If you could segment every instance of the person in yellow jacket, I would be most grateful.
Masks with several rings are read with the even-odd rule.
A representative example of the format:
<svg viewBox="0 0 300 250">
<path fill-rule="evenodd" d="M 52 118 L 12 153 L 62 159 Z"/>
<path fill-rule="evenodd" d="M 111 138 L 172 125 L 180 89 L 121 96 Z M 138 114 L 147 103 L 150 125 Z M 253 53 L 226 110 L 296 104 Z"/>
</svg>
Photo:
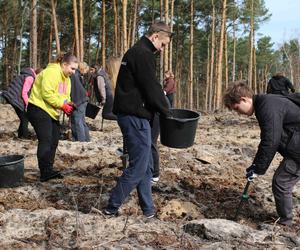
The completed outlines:
<svg viewBox="0 0 300 250">
<path fill-rule="evenodd" d="M 33 126 L 38 138 L 37 158 L 40 171 L 40 181 L 44 182 L 54 178 L 63 178 L 60 172 L 53 169 L 53 167 L 56 149 L 57 148 L 60 134 L 59 131 L 59 116 L 62 111 L 68 115 L 72 113 L 74 107 L 70 100 L 71 83 L 69 78 L 75 71 L 78 67 L 78 60 L 74 55 L 68 54 L 64 54 L 59 56 L 55 63 L 49 63 L 47 67 L 37 76 L 32 88 L 27 109 L 28 117 L 29 120 Z"/>
</svg>

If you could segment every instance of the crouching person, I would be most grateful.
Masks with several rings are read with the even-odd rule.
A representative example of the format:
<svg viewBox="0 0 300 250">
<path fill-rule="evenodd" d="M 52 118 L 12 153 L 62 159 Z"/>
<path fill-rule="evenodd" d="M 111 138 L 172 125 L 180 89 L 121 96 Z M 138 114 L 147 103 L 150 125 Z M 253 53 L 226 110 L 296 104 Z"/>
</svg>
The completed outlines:
<svg viewBox="0 0 300 250">
<path fill-rule="evenodd" d="M 265 174 L 276 152 L 279 152 L 284 158 L 276 170 L 273 177 L 272 188 L 273 194 L 275 198 L 276 208 L 278 214 L 280 218 L 279 223 L 287 226 L 291 226 L 293 217 L 292 210 L 292 192 L 293 188 L 300 178 L 300 107 L 295 104 L 297 99 L 297 94 L 286 96 L 269 94 L 267 95 L 254 95 L 252 90 L 247 86 L 246 82 L 237 82 L 228 88 L 224 96 L 224 103 L 226 107 L 240 114 L 250 116 L 254 113 L 258 121 L 261 132 L 260 141 L 256 155 L 251 166 L 246 169 L 246 176 L 249 180 L 253 180 L 256 176 Z"/>
<path fill-rule="evenodd" d="M 37 77 L 32 89 L 27 110 L 29 120 L 33 126 L 38 138 L 38 145 L 37 152 L 38 164 L 40 171 L 40 180 L 43 182 L 55 178 L 64 178 L 61 174 L 53 168 L 54 160 L 60 134 L 59 131 L 59 115 L 61 110 L 69 116 L 73 110 L 73 106 L 70 100 L 71 81 L 69 77 L 74 73 L 78 66 L 77 59 L 74 55 L 66 54 L 59 57 L 55 63 L 50 63 Z"/>
</svg>

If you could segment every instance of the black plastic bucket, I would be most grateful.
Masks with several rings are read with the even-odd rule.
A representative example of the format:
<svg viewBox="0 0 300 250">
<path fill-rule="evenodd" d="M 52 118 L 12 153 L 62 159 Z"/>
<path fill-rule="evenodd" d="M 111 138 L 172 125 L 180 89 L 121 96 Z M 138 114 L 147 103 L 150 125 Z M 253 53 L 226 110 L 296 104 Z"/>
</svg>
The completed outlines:
<svg viewBox="0 0 300 250">
<path fill-rule="evenodd" d="M 200 117 L 199 113 L 190 110 L 184 109 L 171 109 L 172 113 L 171 117 L 160 116 L 160 140 L 162 144 L 168 147 L 177 148 L 186 148 L 192 146 L 194 142 L 198 121 Z"/>
<path fill-rule="evenodd" d="M 88 117 L 94 119 L 95 119 L 95 118 L 99 112 L 100 111 L 100 107 L 97 106 L 93 104 L 89 103 L 87 105 L 86 111 L 86 115 L 85 113 L 86 117 Z"/>
<path fill-rule="evenodd" d="M 16 187 L 22 184 L 23 183 L 24 173 L 24 156 L 20 155 L 11 155 L 9 156 L 0 156 L 0 186 L 1 188 L 6 187 Z"/>
</svg>

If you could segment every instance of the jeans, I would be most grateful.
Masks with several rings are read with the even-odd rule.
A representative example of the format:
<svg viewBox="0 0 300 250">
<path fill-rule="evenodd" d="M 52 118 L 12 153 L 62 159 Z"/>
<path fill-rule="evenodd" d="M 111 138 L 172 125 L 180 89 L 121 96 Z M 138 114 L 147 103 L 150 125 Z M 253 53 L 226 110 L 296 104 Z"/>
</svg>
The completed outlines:
<svg viewBox="0 0 300 250">
<path fill-rule="evenodd" d="M 30 103 L 29 104 L 27 110 L 28 114 L 28 118 L 30 122 L 34 128 L 38 139 L 38 144 L 37 155 L 39 168 L 41 172 L 45 172 L 53 168 L 54 161 L 56 150 L 58 143 L 60 134 L 59 129 L 59 122 L 51 118 L 49 114 L 40 108 Z"/>
<path fill-rule="evenodd" d="M 20 124 L 18 130 L 18 138 L 28 138 L 29 136 L 28 123 L 28 119 L 25 111 L 23 111 L 16 107 L 12 105 L 16 113 L 20 120 Z"/>
<path fill-rule="evenodd" d="M 151 130 L 149 121 L 135 116 L 125 115 L 118 115 L 118 124 L 123 135 L 129 156 L 129 166 L 123 170 L 123 174 L 118 180 L 117 184 L 114 189 L 113 189 L 106 209 L 110 212 L 115 213 L 133 190 L 137 187 L 137 191 L 140 205 L 144 215 L 148 216 L 154 214 L 155 210 L 152 198 L 151 182 L 152 174 L 151 170 L 153 162 L 151 152 Z"/>
<path fill-rule="evenodd" d="M 85 102 L 76 107 L 71 116 L 71 124 L 72 136 L 74 141 L 86 142 L 90 141 L 89 129 L 86 123 L 85 119 L 85 115 L 87 104 L 87 102 Z"/>
<path fill-rule="evenodd" d="M 280 165 L 275 172 L 273 178 L 272 189 L 274 196 L 276 205 L 276 209 L 278 214 L 280 218 L 279 223 L 287 225 L 291 225 L 293 216 L 292 211 L 293 204 L 292 203 L 292 192 L 293 188 L 300 179 L 300 166 L 294 161 L 290 159 L 284 158 Z"/>
</svg>

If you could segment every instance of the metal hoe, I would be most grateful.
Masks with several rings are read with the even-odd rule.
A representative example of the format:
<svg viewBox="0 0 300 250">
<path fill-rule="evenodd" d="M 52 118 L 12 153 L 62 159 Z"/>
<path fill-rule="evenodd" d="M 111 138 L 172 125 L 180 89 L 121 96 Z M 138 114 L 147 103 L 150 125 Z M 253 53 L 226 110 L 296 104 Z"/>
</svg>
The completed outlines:
<svg viewBox="0 0 300 250">
<path fill-rule="evenodd" d="M 243 202 L 248 200 L 249 197 L 247 193 L 250 185 L 251 181 L 248 180 L 245 187 L 243 192 L 238 206 L 235 214 L 234 220 L 237 220 L 238 215 Z"/>
</svg>

